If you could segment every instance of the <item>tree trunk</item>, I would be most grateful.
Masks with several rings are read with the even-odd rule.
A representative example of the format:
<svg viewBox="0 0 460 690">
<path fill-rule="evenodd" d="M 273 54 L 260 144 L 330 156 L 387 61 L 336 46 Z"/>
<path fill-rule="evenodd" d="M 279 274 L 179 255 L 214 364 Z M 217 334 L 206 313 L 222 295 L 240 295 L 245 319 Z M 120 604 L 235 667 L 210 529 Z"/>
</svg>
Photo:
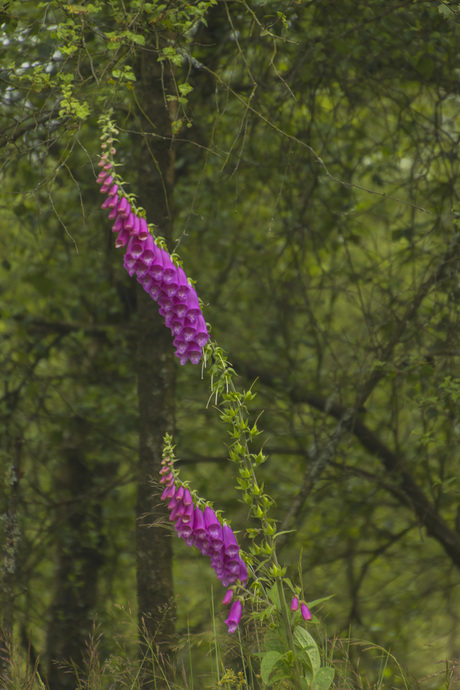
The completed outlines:
<svg viewBox="0 0 460 690">
<path fill-rule="evenodd" d="M 96 610 L 98 571 L 103 561 L 102 542 L 102 512 L 100 502 L 96 499 L 89 499 L 95 486 L 95 473 L 88 465 L 86 458 L 86 439 L 88 432 L 86 421 L 78 417 L 69 420 L 65 445 L 62 452 L 62 463 L 56 482 L 57 493 L 61 506 L 58 511 L 59 529 L 57 540 L 57 563 L 53 602 L 51 608 L 47 636 L 48 680 L 51 690 L 74 690 L 75 679 L 68 665 L 71 660 L 81 669 L 82 663 L 82 653 L 90 633 Z"/>
<path fill-rule="evenodd" d="M 160 500 L 159 489 L 152 484 L 152 478 L 158 479 L 162 456 L 163 436 L 167 433 L 173 434 L 175 417 L 175 360 L 171 334 L 158 313 L 158 307 L 139 285 L 138 296 L 138 324 L 139 332 L 136 362 L 138 381 L 139 419 L 139 455 L 137 505 L 137 586 L 139 622 L 141 630 L 141 656 L 147 651 L 146 642 L 153 642 L 153 652 L 161 657 L 159 663 L 169 665 L 172 661 L 172 636 L 174 632 L 175 609 L 173 596 L 171 535 L 160 523 L 166 523 L 166 511 Z M 136 190 L 140 203 L 146 210 L 148 221 L 158 226 L 158 233 L 165 237 L 171 250 L 173 172 L 174 168 L 174 155 L 171 145 L 171 132 L 170 115 L 165 103 L 162 85 L 167 85 L 167 75 L 161 75 L 160 66 L 148 52 L 139 65 L 138 76 L 138 100 L 143 111 L 140 117 L 143 140 L 135 149 L 140 152 L 137 164 L 138 176 Z M 146 655 L 151 660 L 144 663 L 143 687 L 154 687 L 151 652 Z M 155 682 L 161 684 L 161 672 Z"/>
</svg>

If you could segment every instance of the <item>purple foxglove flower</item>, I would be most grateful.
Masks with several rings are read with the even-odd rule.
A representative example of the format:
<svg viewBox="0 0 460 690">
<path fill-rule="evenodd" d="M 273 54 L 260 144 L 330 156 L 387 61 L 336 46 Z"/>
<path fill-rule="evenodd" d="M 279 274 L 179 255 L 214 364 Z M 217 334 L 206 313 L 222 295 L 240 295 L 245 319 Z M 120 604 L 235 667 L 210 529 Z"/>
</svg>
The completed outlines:
<svg viewBox="0 0 460 690">
<path fill-rule="evenodd" d="M 291 603 L 291 611 L 297 611 L 299 607 L 299 602 L 298 597 L 294 596 Z"/>
<path fill-rule="evenodd" d="M 178 501 L 182 501 L 184 496 L 184 488 L 185 487 L 181 486 L 177 489 L 176 496 L 176 500 Z"/>
<path fill-rule="evenodd" d="M 181 538 L 187 539 L 191 537 L 193 530 L 192 526 L 188 523 L 183 523 L 181 518 L 180 517 L 176 523 L 175 528 Z"/>
<path fill-rule="evenodd" d="M 125 230 L 124 229 L 119 232 L 115 242 L 115 246 L 116 248 L 120 248 L 126 245 L 129 239 L 129 233 Z"/>
<path fill-rule="evenodd" d="M 182 502 L 178 501 L 176 501 L 174 506 L 170 513 L 169 518 L 170 521 L 175 522 L 180 518 L 182 518 L 185 512 L 185 507 Z"/>
<path fill-rule="evenodd" d="M 182 500 L 183 500 L 184 505 L 188 506 L 192 505 L 193 507 L 193 501 L 190 490 L 187 488 L 185 488 L 184 495 Z"/>
<path fill-rule="evenodd" d="M 204 520 L 204 516 L 202 510 L 197 506 L 195 507 L 194 522 L 194 533 L 196 538 L 200 539 L 206 537 L 206 532 Z"/>
<path fill-rule="evenodd" d="M 168 326 L 172 329 L 171 330 L 174 335 L 178 335 L 182 329 L 183 325 L 182 321 L 178 320 L 178 319 L 173 312 L 172 315 L 171 324 Z M 200 357 L 201 355 L 201 349 L 200 351 Z"/>
<path fill-rule="evenodd" d="M 138 278 L 142 278 L 148 275 L 149 273 L 148 274 L 149 269 L 148 268 L 141 259 L 137 260 L 135 266 L 135 271 L 138 277 Z"/>
<path fill-rule="evenodd" d="M 184 301 L 179 301 L 177 295 L 178 294 L 176 294 L 173 299 L 175 312 L 179 318 L 184 319 L 187 312 L 188 308 Z"/>
<path fill-rule="evenodd" d="M 138 216 L 134 214 L 133 219 L 133 227 L 131 231 L 131 234 L 136 236 L 139 234 L 140 224 L 140 220 Z"/>
<path fill-rule="evenodd" d="M 194 342 L 195 342 L 201 347 L 203 347 L 209 339 L 209 335 L 207 329 L 206 323 L 201 313 L 197 318 L 194 324 L 195 330 L 195 334 L 193 338 Z M 188 321 L 188 314 L 186 319 Z"/>
<path fill-rule="evenodd" d="M 130 254 L 134 259 L 139 259 L 143 253 L 144 248 L 143 243 L 139 241 L 138 237 L 132 235 L 128 244 L 127 250 L 127 254 Z"/>
<path fill-rule="evenodd" d="M 186 298 L 187 310 L 186 317 L 192 325 L 195 321 L 196 317 L 200 315 L 201 311 L 198 298 L 196 291 L 193 289 L 189 291 L 189 292 Z"/>
<path fill-rule="evenodd" d="M 203 555 L 208 557 L 212 555 L 212 548 L 206 539 L 202 540 L 196 540 L 195 544 L 200 551 Z"/>
<path fill-rule="evenodd" d="M 120 216 L 118 216 L 114 223 L 112 228 L 112 232 L 116 232 L 115 233 L 119 232 L 124 229 L 123 220 Z"/>
<path fill-rule="evenodd" d="M 225 568 L 228 574 L 234 576 L 236 580 L 237 579 L 240 572 L 240 560 L 234 559 L 230 559 L 225 561 Z"/>
<path fill-rule="evenodd" d="M 117 194 L 118 190 L 118 185 L 114 184 L 113 183 L 113 177 L 109 176 L 101 187 L 100 191 L 104 193 L 106 193 L 111 197 Z"/>
<path fill-rule="evenodd" d="M 180 354 L 184 354 L 186 351 L 188 347 L 188 343 L 184 341 L 180 338 L 176 337 L 173 342 L 176 348 L 177 353 Z"/>
<path fill-rule="evenodd" d="M 135 273 L 135 271 L 136 261 L 132 259 L 129 255 L 125 254 L 123 263 L 126 270 L 130 276 L 131 278 Z M 128 232 L 124 230 L 123 232 L 127 234 L 129 236 Z"/>
<path fill-rule="evenodd" d="M 193 343 L 187 347 L 186 353 L 187 357 L 192 363 L 193 364 L 198 364 L 201 358 L 202 354 L 202 350 L 199 346 L 195 346 Z"/>
<path fill-rule="evenodd" d="M 113 194 L 108 195 L 108 208 L 115 209 L 113 208 L 117 209 L 119 201 L 119 198 L 117 193 Z"/>
<path fill-rule="evenodd" d="M 153 261 L 154 261 L 155 255 L 158 250 L 153 240 L 153 237 L 149 234 L 142 243 L 143 248 L 142 259 L 145 264 L 150 267 Z M 141 240 L 141 234 L 137 237 Z"/>
<path fill-rule="evenodd" d="M 169 486 L 171 481 L 174 482 L 174 477 L 171 471 L 168 472 L 170 473 L 165 474 L 160 478 L 159 482 L 160 484 L 164 484 L 168 483 Z"/>
<path fill-rule="evenodd" d="M 169 284 L 165 282 L 163 284 L 163 288 L 165 293 L 169 298 L 173 298 L 177 292 L 178 286 L 175 280 Z"/>
<path fill-rule="evenodd" d="M 139 238 L 140 240 L 145 241 L 150 235 L 147 222 L 144 218 L 140 218 L 139 223 Z"/>
<path fill-rule="evenodd" d="M 211 538 L 216 538 L 220 536 L 222 529 L 219 521 L 214 511 L 207 505 L 204 512 L 204 516 L 205 526 L 207 531 Z"/>
<path fill-rule="evenodd" d="M 147 273 L 147 274 L 141 277 L 138 276 L 138 281 L 143 287 L 146 292 L 149 292 L 150 288 L 154 282 L 151 276 Z"/>
<path fill-rule="evenodd" d="M 105 210 L 105 209 L 109 208 L 109 203 L 111 202 L 112 198 L 113 197 L 107 197 L 101 205 L 101 208 Z"/>
<path fill-rule="evenodd" d="M 187 342 L 191 344 L 191 342 L 196 334 L 196 330 L 194 325 L 186 322 L 181 332 L 181 338 Z"/>
<path fill-rule="evenodd" d="M 165 488 L 161 496 L 161 500 L 164 500 L 172 498 L 176 493 L 176 490 L 175 485 L 171 485 L 173 486 L 167 487 Z"/>
<path fill-rule="evenodd" d="M 304 620 L 308 621 L 312 619 L 312 615 L 305 602 L 302 602 L 301 607 L 301 614 Z"/>
<path fill-rule="evenodd" d="M 182 523 L 190 525 L 191 528 L 193 528 L 194 514 L 194 508 L 193 504 L 191 505 L 185 505 L 184 510 L 184 512 L 182 516 Z"/>
<path fill-rule="evenodd" d="M 168 253 L 163 249 L 161 249 L 162 256 L 163 260 L 163 272 L 162 279 L 164 283 L 168 284 L 173 282 L 175 278 L 177 272 L 177 268 L 173 263 Z"/>
<path fill-rule="evenodd" d="M 180 354 L 180 353 L 176 351 L 175 354 L 175 356 L 179 358 L 179 361 L 181 366 L 184 366 L 189 359 L 188 355 L 186 353 L 184 354 Z"/>
<path fill-rule="evenodd" d="M 160 248 L 156 248 L 159 250 L 155 252 L 154 258 L 150 265 L 151 275 L 158 281 L 162 280 L 163 270 L 163 259 L 164 253 Z"/>
<path fill-rule="evenodd" d="M 115 207 L 111 209 L 108 215 L 108 218 L 111 220 L 116 219 L 118 214 L 117 209 L 116 207 Z"/>
<path fill-rule="evenodd" d="M 160 286 L 155 282 L 155 278 L 149 272 L 149 274 L 152 278 L 153 282 L 154 281 L 149 290 L 149 293 L 152 298 L 156 301 L 157 301 L 159 297 L 163 294 Z"/>
<path fill-rule="evenodd" d="M 230 558 L 237 556 L 239 552 L 239 549 L 235 535 L 232 529 L 228 525 L 224 525 L 222 529 L 223 531 L 224 547 L 226 555 Z"/>
<path fill-rule="evenodd" d="M 178 285 L 178 289 L 176 294 L 178 299 L 185 300 L 188 294 L 192 288 L 188 282 L 187 276 L 182 268 L 178 266 L 177 270 L 176 279 Z"/>
<path fill-rule="evenodd" d="M 238 578 L 242 583 L 246 582 L 248 578 L 248 572 L 247 567 L 245 562 L 240 558 L 240 570 Z"/>
<path fill-rule="evenodd" d="M 232 605 L 230 609 L 229 615 L 225 621 L 225 623 L 228 627 L 228 633 L 232 634 L 236 631 L 240 622 L 242 614 L 242 603 L 238 598 Z"/>
<path fill-rule="evenodd" d="M 98 175 L 96 181 L 97 184 L 102 184 L 107 177 L 109 173 L 108 171 L 103 169 Z"/>
<path fill-rule="evenodd" d="M 100 167 L 104 166 L 106 164 L 107 160 L 107 154 L 103 154 L 97 165 Z"/>
<path fill-rule="evenodd" d="M 223 548 L 223 544 L 222 529 L 220 523 L 219 524 L 219 533 L 215 536 L 211 536 L 210 541 L 213 551 L 219 554 L 219 558 L 221 558 L 220 554 L 221 554 Z M 222 555 L 223 557 L 223 552 Z"/>
<path fill-rule="evenodd" d="M 224 605 L 228 605 L 231 601 L 233 597 L 233 590 L 231 589 L 229 589 L 226 593 L 223 599 L 222 604 Z"/>
<path fill-rule="evenodd" d="M 122 199 L 121 199 L 118 207 L 118 211 L 119 215 L 123 218 L 127 218 L 131 210 L 130 207 L 129 203 L 126 197 L 122 197 Z"/>
<path fill-rule="evenodd" d="M 131 233 L 133 229 L 134 223 L 134 219 L 135 217 L 132 211 L 130 211 L 124 222 L 124 228 L 130 232 Z"/>
</svg>

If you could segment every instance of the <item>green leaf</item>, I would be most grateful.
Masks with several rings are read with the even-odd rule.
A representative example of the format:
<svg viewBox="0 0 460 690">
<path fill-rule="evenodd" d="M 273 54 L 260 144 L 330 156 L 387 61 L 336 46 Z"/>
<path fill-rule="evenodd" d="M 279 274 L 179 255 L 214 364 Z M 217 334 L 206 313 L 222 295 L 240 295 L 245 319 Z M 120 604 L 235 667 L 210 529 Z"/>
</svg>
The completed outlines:
<svg viewBox="0 0 460 690">
<path fill-rule="evenodd" d="M 335 674 L 335 670 L 331 667 L 324 667 L 319 669 L 315 676 L 313 684 L 312 690 L 329 690 L 330 687 L 334 679 Z"/>
<path fill-rule="evenodd" d="M 275 651 L 269 651 L 263 656 L 261 663 L 261 674 L 262 680 L 265 684 L 269 684 L 269 678 L 270 674 L 274 667 L 280 660 L 282 656 L 279 652 Z"/>
<path fill-rule="evenodd" d="M 302 651 L 307 657 L 311 665 L 314 675 L 315 676 L 321 665 L 320 654 L 316 643 L 312 636 L 301 626 L 297 626 L 294 631 L 294 636 L 298 646 L 300 647 Z"/>
<path fill-rule="evenodd" d="M 447 6 L 443 3 L 439 5 L 438 6 L 438 11 L 441 15 L 447 19 L 452 19 L 454 16 L 454 12 Z"/>
</svg>

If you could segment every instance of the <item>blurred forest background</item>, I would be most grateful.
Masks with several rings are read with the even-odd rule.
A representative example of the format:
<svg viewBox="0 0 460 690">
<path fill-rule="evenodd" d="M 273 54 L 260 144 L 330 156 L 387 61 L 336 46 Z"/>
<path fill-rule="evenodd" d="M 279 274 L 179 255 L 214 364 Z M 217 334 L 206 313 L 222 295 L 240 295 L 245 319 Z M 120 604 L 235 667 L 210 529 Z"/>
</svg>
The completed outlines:
<svg viewBox="0 0 460 690">
<path fill-rule="evenodd" d="M 223 595 L 207 562 L 160 527 L 147 526 L 165 516 L 149 480 L 158 470 L 164 431 L 173 432 L 183 477 L 231 518 L 244 550 L 247 509 L 237 501 L 232 465 L 226 460 L 226 438 L 199 364 L 180 367 L 156 307 L 124 272 L 95 181 L 100 141 L 98 117 L 112 108 L 119 131 L 117 160 L 132 192 L 196 283 L 214 339 L 226 350 L 243 386 L 258 392 L 251 412 L 265 431 L 259 443 L 270 456 L 261 473 L 284 535 L 280 556 L 294 580 L 299 568 L 307 600 L 334 594 L 320 612 L 324 636 L 361 640 L 387 648 L 424 688 L 440 688 L 447 661 L 460 658 L 460 394 L 458 185 L 460 121 L 460 5 L 432 0 L 158 0 L 113 0 L 76 3 L 55 0 L 1 3 L 0 260 L 0 511 L 3 672 L 13 651 L 38 663 L 52 690 L 76 687 L 60 661 L 72 659 L 79 665 L 96 616 L 101 657 L 133 655 L 137 619 L 151 635 L 192 638 L 195 669 L 204 672 L 212 629 L 210 595 Z M 357 676 L 373 682 L 383 662 L 352 645 L 349 652 Z M 389 663 L 388 688 L 396 683 Z"/>
</svg>

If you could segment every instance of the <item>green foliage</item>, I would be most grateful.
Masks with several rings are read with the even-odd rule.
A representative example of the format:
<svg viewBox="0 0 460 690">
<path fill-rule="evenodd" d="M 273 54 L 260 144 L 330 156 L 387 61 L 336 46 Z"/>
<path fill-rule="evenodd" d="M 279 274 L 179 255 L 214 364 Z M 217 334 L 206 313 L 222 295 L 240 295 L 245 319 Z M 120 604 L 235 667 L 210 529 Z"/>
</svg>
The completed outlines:
<svg viewBox="0 0 460 690">
<path fill-rule="evenodd" d="M 452 663 L 442 677 L 429 678 L 436 660 L 457 656 L 458 560 L 458 255 L 455 248 L 458 165 L 458 3 L 406 3 L 346 2 L 300 3 L 13 3 L 1 9 L 3 38 L 2 111 L 1 269 L 1 479 L 6 483 L 15 439 L 23 438 L 15 618 L 40 654 L 44 652 L 59 553 L 69 550 L 61 514 L 80 501 L 87 504 L 89 516 L 81 533 L 101 559 L 97 607 L 106 631 L 99 650 L 115 669 L 113 600 L 126 606 L 135 599 L 134 460 L 137 446 L 136 380 L 133 365 L 136 337 L 136 297 L 113 252 L 92 184 L 99 142 L 98 115 L 115 109 L 126 179 L 149 178 L 153 197 L 164 192 L 160 142 L 175 152 L 175 222 L 172 245 L 164 216 L 149 218 L 195 278 L 214 336 L 230 354 L 231 365 L 218 348 L 208 354 L 212 394 L 201 393 L 197 370 L 178 370 L 176 440 L 187 478 L 231 516 L 251 557 L 267 563 L 267 590 L 277 578 L 301 583 L 307 600 L 325 590 L 338 595 L 323 605 L 329 637 L 352 626 L 354 635 L 391 649 L 429 688 L 456 683 Z M 190 605 L 192 664 L 199 675 L 204 653 L 193 641 L 206 639 L 206 575 L 192 556 L 176 547 L 176 590 Z M 356 647 L 351 645 L 333 683 L 351 687 L 411 685 L 394 663 L 366 653 L 358 669 Z M 65 460 L 80 445 L 92 481 L 82 497 L 74 498 Z M 262 649 L 264 678 L 273 679 L 287 650 Z M 235 504 L 231 471 L 236 467 L 242 504 Z M 258 612 L 264 624 L 277 614 L 278 603 Z M 313 681 L 324 688 L 331 674 L 324 665 Z M 139 165 L 140 152 L 151 150 L 151 168 Z M 189 628 L 182 608 L 176 626 L 181 635 Z M 299 580 L 294 576 L 300 548 L 304 567 Z M 237 393 L 229 385 L 235 371 L 241 376 Z M 12 497 L 2 488 L 1 514 Z M 273 541 L 283 560 L 271 563 Z M 158 126 L 166 112 L 169 130 Z M 230 431 L 224 443 L 221 420 Z M 71 425 L 84 419 L 83 432 Z M 259 429 L 262 410 L 266 437 Z M 261 481 L 250 484 L 255 470 Z"/>
</svg>

